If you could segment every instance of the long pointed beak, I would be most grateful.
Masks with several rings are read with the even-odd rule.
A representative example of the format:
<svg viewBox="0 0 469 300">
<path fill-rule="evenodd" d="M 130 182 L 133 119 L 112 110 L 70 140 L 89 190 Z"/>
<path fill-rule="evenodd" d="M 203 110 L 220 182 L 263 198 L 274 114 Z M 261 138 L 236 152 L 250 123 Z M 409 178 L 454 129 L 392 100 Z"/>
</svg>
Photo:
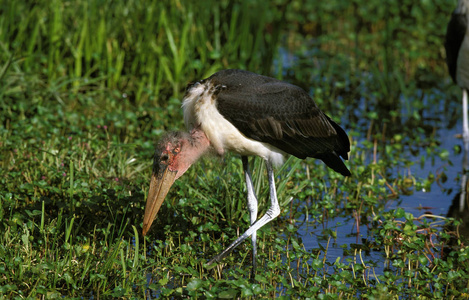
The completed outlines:
<svg viewBox="0 0 469 300">
<path fill-rule="evenodd" d="M 158 174 L 153 173 L 151 179 L 149 192 L 148 194 L 143 223 L 143 235 L 145 236 L 148 231 L 160 208 L 170 188 L 174 182 L 177 171 L 172 171 L 165 167 L 164 169 L 157 173 Z"/>
</svg>

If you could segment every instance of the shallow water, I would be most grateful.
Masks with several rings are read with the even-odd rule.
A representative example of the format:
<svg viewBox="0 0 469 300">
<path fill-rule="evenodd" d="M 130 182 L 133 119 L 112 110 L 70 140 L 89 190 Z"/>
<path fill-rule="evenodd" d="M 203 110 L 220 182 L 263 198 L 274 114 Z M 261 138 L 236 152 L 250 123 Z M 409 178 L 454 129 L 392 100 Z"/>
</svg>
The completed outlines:
<svg viewBox="0 0 469 300">
<path fill-rule="evenodd" d="M 439 155 L 420 154 L 427 156 L 423 165 L 416 163 L 410 167 L 410 173 L 416 178 L 426 178 L 430 173 L 434 174 L 436 179 L 443 171 L 447 177 L 447 181 L 435 180 L 429 190 L 414 190 L 411 195 L 400 194 L 397 199 L 391 199 L 386 202 L 386 210 L 395 209 L 399 207 L 410 213 L 416 218 L 424 214 L 431 214 L 439 216 L 447 216 L 448 212 L 453 200 L 459 205 L 459 197 L 455 197 L 461 190 L 461 184 L 460 180 L 462 173 L 463 152 L 455 153 L 455 146 L 463 146 L 462 139 L 458 138 L 462 131 L 462 121 L 458 121 L 452 128 L 448 128 L 448 119 L 443 116 L 433 125 L 437 126 L 436 139 L 440 141 L 439 149 L 448 151 L 450 156 L 448 160 L 442 160 Z M 328 241 L 320 240 L 317 235 L 322 229 L 322 224 L 316 226 L 306 222 L 300 226 L 299 233 L 307 250 L 317 249 L 320 243 L 327 251 L 327 261 L 333 262 L 340 258 L 347 258 L 341 245 L 361 244 L 363 239 L 367 239 L 368 231 L 366 226 L 360 226 L 358 235 L 354 218 L 337 217 L 327 222 L 327 228 L 337 231 L 337 239 L 331 239 L 327 248 Z M 362 257 L 367 261 L 376 262 L 376 274 L 380 274 L 386 264 L 384 254 L 377 251 L 371 251 Z M 401 155 L 409 157 L 413 155 L 407 150 Z M 420 160 L 420 155 L 414 159 Z"/>
<path fill-rule="evenodd" d="M 412 168 L 413 174 L 417 177 L 426 177 L 430 171 L 435 175 L 444 170 L 448 178 L 444 183 L 433 182 L 430 191 L 416 191 L 412 196 L 401 196 L 402 202 L 399 206 L 416 216 L 426 212 L 430 212 L 435 215 L 446 216 L 449 208 L 454 197 L 460 190 L 460 184 L 459 179 L 462 173 L 463 152 L 456 154 L 452 150 L 455 145 L 462 145 L 462 139 L 455 137 L 461 133 L 462 125 L 460 121 L 452 130 L 442 129 L 438 130 L 441 143 L 440 147 L 449 151 L 451 156 L 450 160 L 452 164 L 443 161 L 436 156 L 434 165 L 428 159 L 422 169 L 416 165 Z M 425 207 L 424 211 L 419 207 Z"/>
</svg>

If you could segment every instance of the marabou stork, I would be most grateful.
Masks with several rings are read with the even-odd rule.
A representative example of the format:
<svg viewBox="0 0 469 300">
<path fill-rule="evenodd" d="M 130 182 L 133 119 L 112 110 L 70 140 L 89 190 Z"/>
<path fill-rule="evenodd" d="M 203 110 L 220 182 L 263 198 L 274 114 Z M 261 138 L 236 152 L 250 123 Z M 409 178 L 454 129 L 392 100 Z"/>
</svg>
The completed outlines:
<svg viewBox="0 0 469 300">
<path fill-rule="evenodd" d="M 465 146 L 465 150 L 469 152 L 469 138 L 468 103 L 469 77 L 469 0 L 459 0 L 457 7 L 452 14 L 452 16 L 447 28 L 445 45 L 446 53 L 446 60 L 450 74 L 454 82 L 462 88 L 463 129 L 463 138 Z"/>
<path fill-rule="evenodd" d="M 256 265 L 256 231 L 279 215 L 280 209 L 277 198 L 272 165 L 277 165 L 283 162 L 285 154 L 290 154 L 302 159 L 312 157 L 320 159 L 329 167 L 345 176 L 351 174 L 340 157 L 347 160 L 350 146 L 348 137 L 344 130 L 320 110 L 310 96 L 301 88 L 276 79 L 241 70 L 222 70 L 208 78 L 189 85 L 183 100 L 184 120 L 189 132 L 175 132 L 167 134 L 159 141 L 155 151 L 150 187 L 147 200 L 143 224 L 143 236 L 147 233 L 171 185 L 200 157 L 208 151 L 221 156 L 230 150 L 241 155 L 247 190 L 247 199 L 251 225 L 244 233 L 222 252 L 206 264 L 209 265 L 222 259 L 244 240 L 251 235 L 253 250 L 253 275 Z M 270 207 L 264 216 L 256 221 L 258 209 L 247 158 L 251 155 L 257 155 L 264 159 L 266 164 L 270 189 Z"/>
</svg>

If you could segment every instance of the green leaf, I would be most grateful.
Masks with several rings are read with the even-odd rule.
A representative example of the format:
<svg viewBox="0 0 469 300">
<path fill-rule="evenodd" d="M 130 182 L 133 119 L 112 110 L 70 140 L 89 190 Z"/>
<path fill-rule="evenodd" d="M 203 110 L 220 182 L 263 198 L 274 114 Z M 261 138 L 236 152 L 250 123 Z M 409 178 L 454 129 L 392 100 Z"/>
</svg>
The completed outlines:
<svg viewBox="0 0 469 300">
<path fill-rule="evenodd" d="M 164 277 L 157 282 L 162 286 L 167 284 L 169 280 L 167 277 Z"/>
<path fill-rule="evenodd" d="M 404 209 L 403 209 L 399 207 L 399 208 L 396 209 L 394 213 L 394 216 L 397 218 L 403 218 L 405 216 L 405 212 Z"/>
<path fill-rule="evenodd" d="M 238 294 L 237 290 L 233 289 L 230 289 L 223 291 L 218 294 L 218 297 L 221 299 L 234 299 L 237 295 Z"/>
<path fill-rule="evenodd" d="M 203 285 L 204 281 L 200 279 L 197 278 L 193 278 L 187 285 L 187 290 L 191 291 L 195 291 L 197 290 Z"/>
</svg>

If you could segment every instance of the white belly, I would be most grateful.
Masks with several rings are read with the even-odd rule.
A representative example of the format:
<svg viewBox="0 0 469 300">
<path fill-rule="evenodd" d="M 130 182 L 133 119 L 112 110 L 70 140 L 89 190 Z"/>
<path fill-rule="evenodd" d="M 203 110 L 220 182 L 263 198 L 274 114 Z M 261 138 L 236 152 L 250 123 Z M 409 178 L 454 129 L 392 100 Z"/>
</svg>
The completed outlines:
<svg viewBox="0 0 469 300">
<path fill-rule="evenodd" d="M 222 155 L 227 151 L 231 151 L 243 155 L 256 155 L 270 161 L 276 165 L 282 164 L 284 160 L 284 153 L 278 149 L 268 144 L 252 140 L 246 137 L 234 126 L 219 113 L 217 109 L 215 100 L 211 92 L 210 83 L 204 83 L 193 87 L 183 100 L 184 117 L 186 126 L 189 130 L 195 127 L 200 126 L 210 141 L 212 146 L 218 154 Z"/>
</svg>

